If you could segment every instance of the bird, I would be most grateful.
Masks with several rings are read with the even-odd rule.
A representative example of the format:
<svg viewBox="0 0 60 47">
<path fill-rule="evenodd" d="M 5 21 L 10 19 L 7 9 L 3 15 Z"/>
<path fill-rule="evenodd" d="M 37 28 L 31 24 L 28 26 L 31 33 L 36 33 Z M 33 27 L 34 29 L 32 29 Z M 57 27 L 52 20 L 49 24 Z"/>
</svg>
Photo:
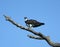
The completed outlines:
<svg viewBox="0 0 60 47">
<path fill-rule="evenodd" d="M 24 17 L 25 22 L 27 27 L 32 28 L 33 26 L 33 28 L 41 26 L 45 24 L 46 23 L 38 22 L 38 21 L 33 19 L 29 19 L 26 17 Z"/>
</svg>

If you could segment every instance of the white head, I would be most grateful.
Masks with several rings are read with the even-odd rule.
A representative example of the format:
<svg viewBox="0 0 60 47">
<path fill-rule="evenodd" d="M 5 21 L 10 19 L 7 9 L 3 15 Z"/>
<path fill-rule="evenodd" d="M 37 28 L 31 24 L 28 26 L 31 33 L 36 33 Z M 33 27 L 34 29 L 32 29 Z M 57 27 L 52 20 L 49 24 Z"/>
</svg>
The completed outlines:
<svg viewBox="0 0 60 47">
<path fill-rule="evenodd" d="M 27 21 L 28 20 L 27 17 L 24 17 L 24 20 Z"/>
</svg>

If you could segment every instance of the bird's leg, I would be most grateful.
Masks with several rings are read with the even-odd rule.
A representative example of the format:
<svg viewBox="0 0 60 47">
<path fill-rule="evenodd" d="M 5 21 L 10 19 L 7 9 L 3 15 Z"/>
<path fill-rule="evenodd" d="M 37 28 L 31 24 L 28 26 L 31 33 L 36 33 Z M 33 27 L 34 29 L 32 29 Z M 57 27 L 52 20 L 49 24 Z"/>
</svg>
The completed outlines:
<svg viewBox="0 0 60 47">
<path fill-rule="evenodd" d="M 28 27 L 30 27 L 30 25 L 28 24 L 25 25 Z"/>
<path fill-rule="evenodd" d="M 25 25 L 28 27 L 28 24 Z"/>
<path fill-rule="evenodd" d="M 29 24 L 30 27 L 32 27 L 32 24 Z"/>
<path fill-rule="evenodd" d="M 27 24 L 25 25 L 29 28 L 31 27 Z"/>
<path fill-rule="evenodd" d="M 29 24 L 29 28 L 32 28 L 32 24 Z"/>
<path fill-rule="evenodd" d="M 26 25 L 30 30 L 32 28 L 32 24 L 26 24 Z"/>
</svg>

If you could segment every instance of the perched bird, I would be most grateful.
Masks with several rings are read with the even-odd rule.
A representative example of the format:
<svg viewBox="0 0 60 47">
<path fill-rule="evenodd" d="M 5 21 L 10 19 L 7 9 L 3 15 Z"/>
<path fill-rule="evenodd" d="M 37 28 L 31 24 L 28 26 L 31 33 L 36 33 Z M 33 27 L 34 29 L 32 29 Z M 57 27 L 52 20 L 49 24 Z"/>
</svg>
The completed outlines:
<svg viewBox="0 0 60 47">
<path fill-rule="evenodd" d="M 24 17 L 26 25 L 27 25 L 27 27 L 31 28 L 31 27 L 35 28 L 33 27 L 38 27 L 42 25 L 43 25 L 45 24 L 37 21 L 38 20 L 29 19 L 26 17 Z"/>
</svg>

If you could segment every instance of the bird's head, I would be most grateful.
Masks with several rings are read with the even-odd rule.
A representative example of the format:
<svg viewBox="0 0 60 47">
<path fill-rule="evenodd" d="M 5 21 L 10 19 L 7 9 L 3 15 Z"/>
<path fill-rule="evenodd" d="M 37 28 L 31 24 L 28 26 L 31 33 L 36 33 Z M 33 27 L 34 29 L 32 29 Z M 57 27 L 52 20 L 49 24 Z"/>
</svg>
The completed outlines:
<svg viewBox="0 0 60 47">
<path fill-rule="evenodd" d="M 29 19 L 26 17 L 24 17 L 24 20 L 27 21 Z"/>
</svg>

